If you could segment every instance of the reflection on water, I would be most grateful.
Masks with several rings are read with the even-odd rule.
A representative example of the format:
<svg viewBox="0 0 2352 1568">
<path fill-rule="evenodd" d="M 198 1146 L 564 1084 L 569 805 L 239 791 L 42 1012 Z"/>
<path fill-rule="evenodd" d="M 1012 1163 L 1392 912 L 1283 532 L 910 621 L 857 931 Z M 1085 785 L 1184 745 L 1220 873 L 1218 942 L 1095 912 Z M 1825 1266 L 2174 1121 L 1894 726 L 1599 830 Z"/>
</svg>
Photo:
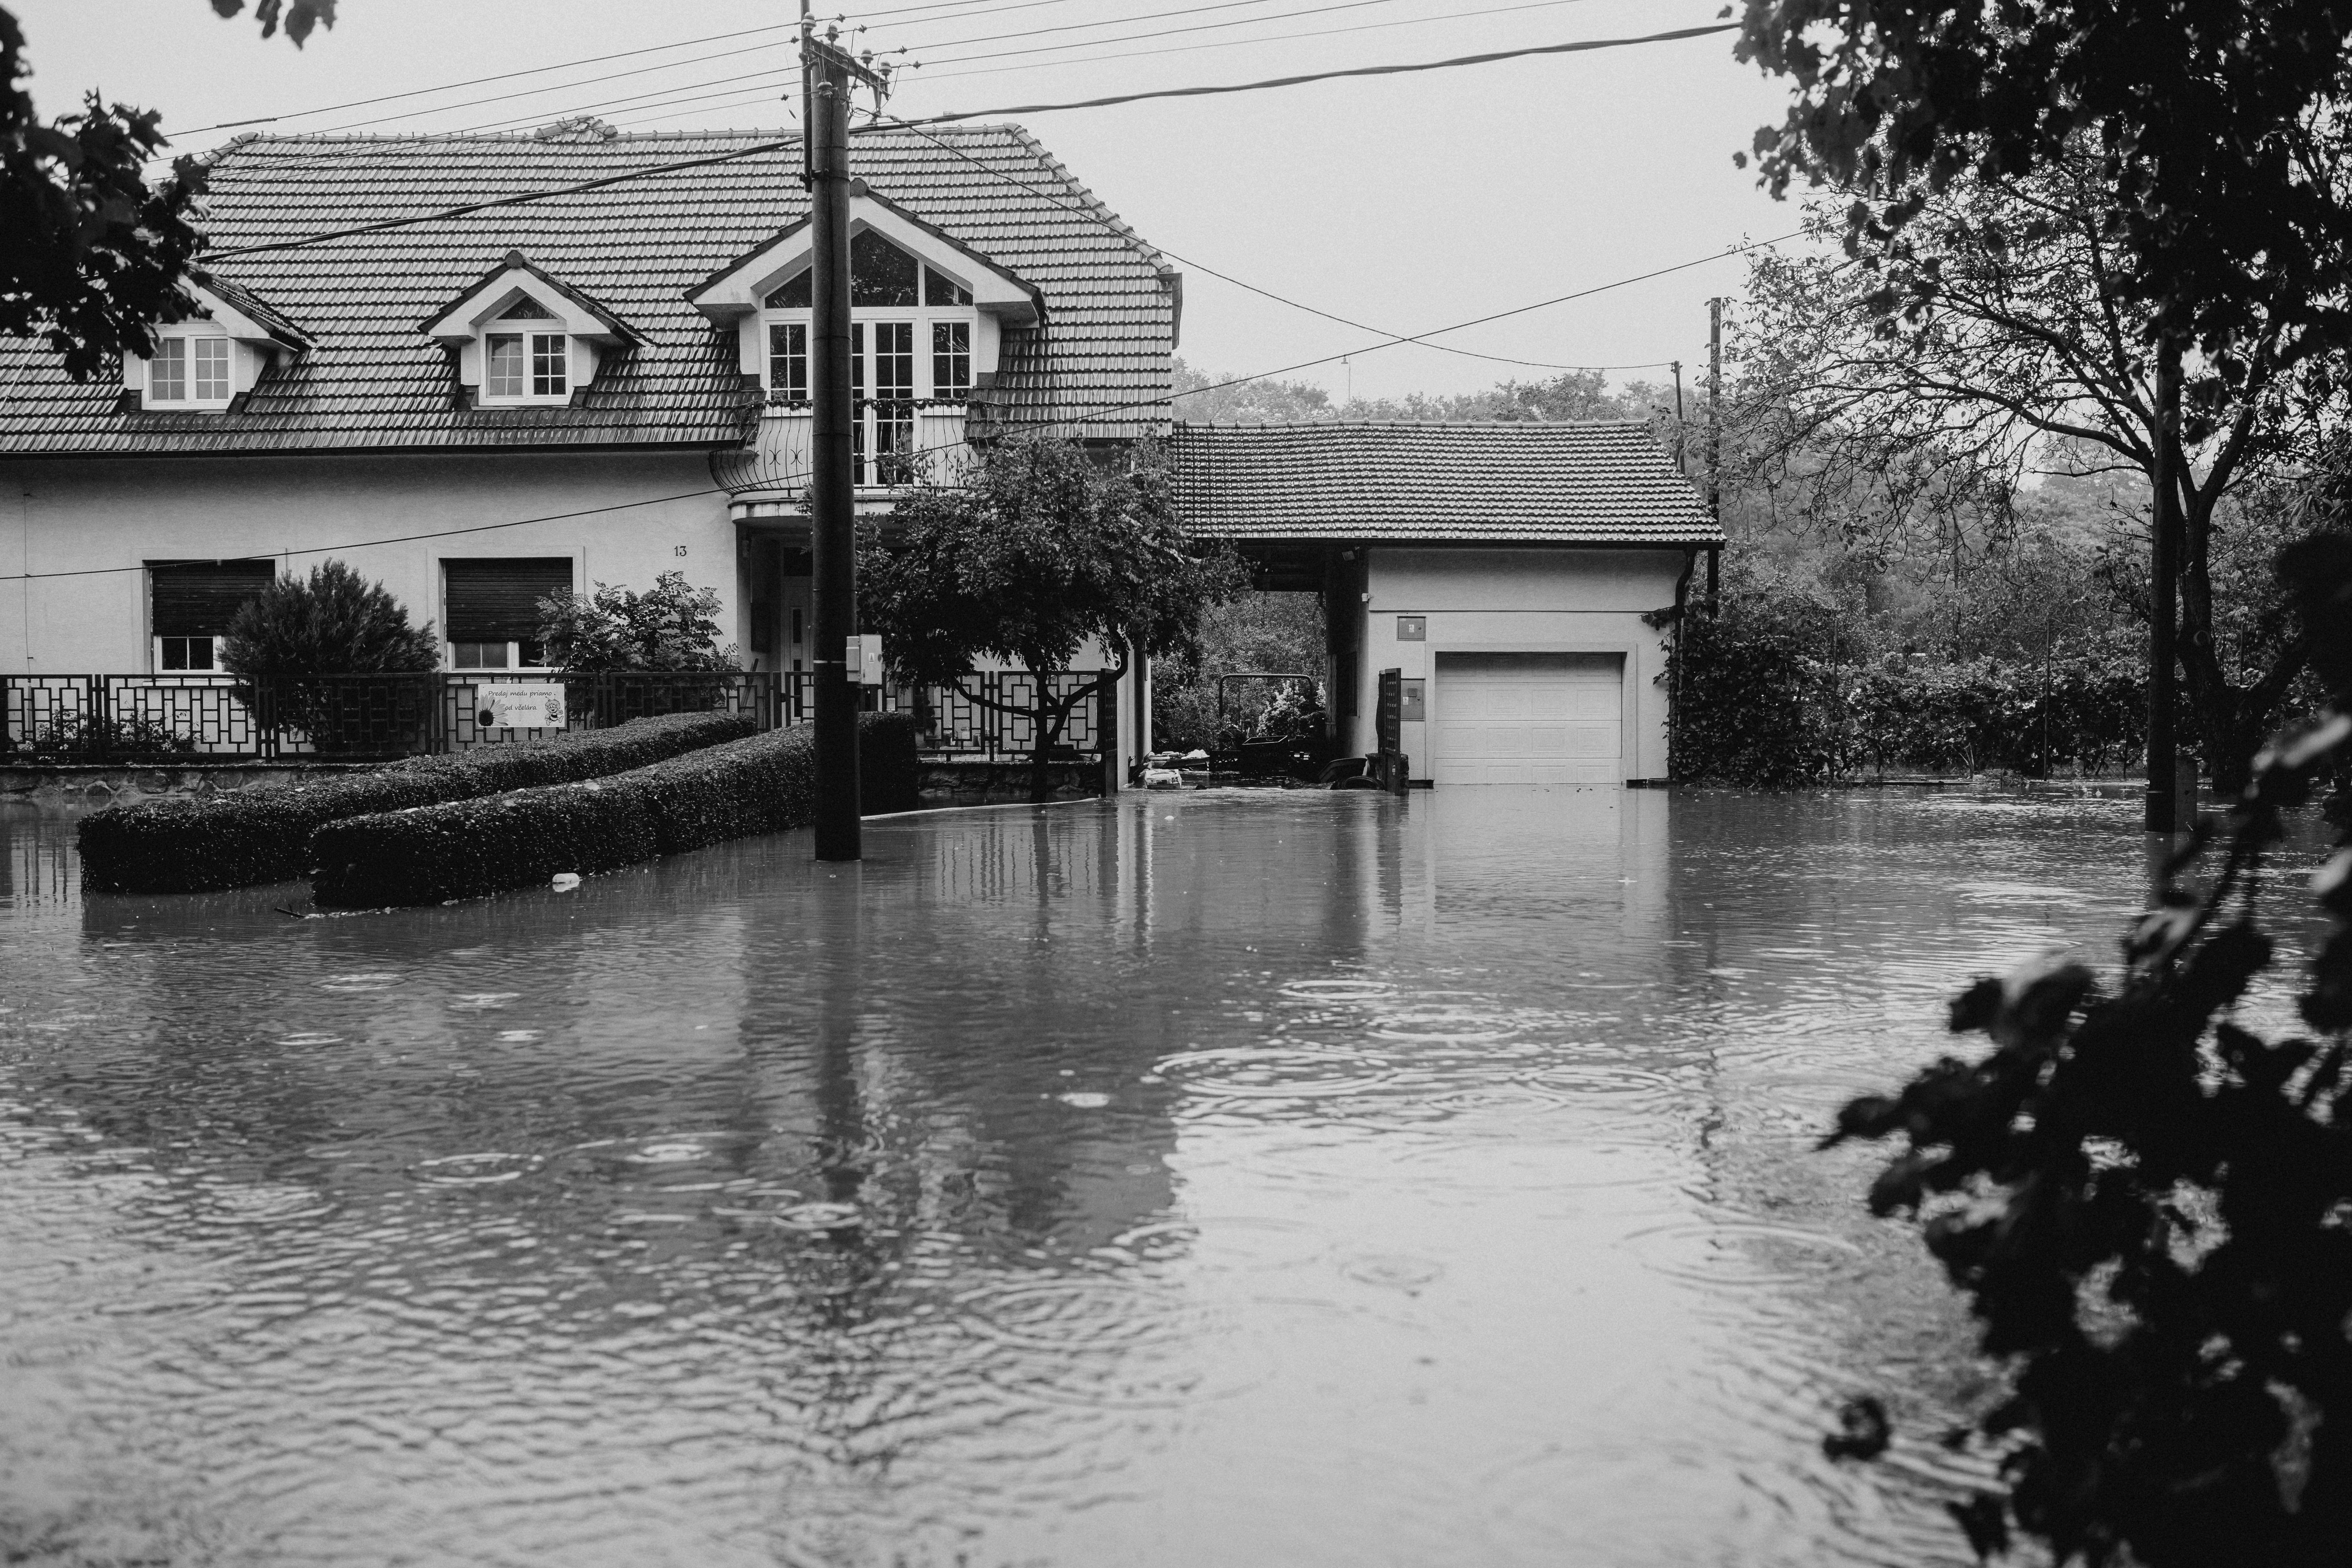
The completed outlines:
<svg viewBox="0 0 2352 1568">
<path fill-rule="evenodd" d="M 1960 1318 L 1905 1235 L 1858 1212 L 1868 1152 L 1809 1152 L 1832 1105 L 1937 1051 L 1940 1003 L 1958 978 L 2063 942 L 2102 952 L 2137 897 L 2133 802 L 1467 790 L 1417 796 L 1201 794 L 873 822 L 863 867 L 817 868 L 801 834 L 715 848 L 583 886 L 421 911 L 299 919 L 293 888 L 184 899 L 77 898 L 67 818 L 10 816 L 0 1006 L 0 1550 L 9 1560 L 209 1563 L 1798 1563 L 1964 1561 L 1939 1503 L 1974 1479 L 1931 1443 L 1905 1442 L 1876 1469 L 1833 1467 L 1816 1446 L 1840 1397 L 1868 1385 L 1920 1432 L 1974 1391 Z"/>
</svg>

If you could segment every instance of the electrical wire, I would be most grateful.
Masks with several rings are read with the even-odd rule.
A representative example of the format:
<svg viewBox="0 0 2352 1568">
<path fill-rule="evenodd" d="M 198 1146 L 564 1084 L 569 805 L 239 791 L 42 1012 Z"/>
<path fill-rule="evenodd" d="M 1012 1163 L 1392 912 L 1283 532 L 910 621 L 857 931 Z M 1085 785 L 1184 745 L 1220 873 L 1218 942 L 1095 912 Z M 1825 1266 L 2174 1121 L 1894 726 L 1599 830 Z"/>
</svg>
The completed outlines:
<svg viewBox="0 0 2352 1568">
<path fill-rule="evenodd" d="M 1325 80 L 1462 68 L 1524 58 L 1601 50 L 1673 41 L 1732 30 L 1738 24 L 1724 23 L 1637 37 L 1536 46 L 1432 61 L 1343 68 L 1244 83 L 1147 90 L 1070 102 L 950 112 L 898 122 L 908 129 L 988 117 L 1111 106 L 1138 101 L 1265 90 Z M 497 208 L 522 205 L 604 188 L 632 180 L 719 164 L 800 145 L 798 137 L 753 144 L 722 153 L 658 164 L 591 180 L 285 240 L 205 252 L 210 260 L 303 248 L 334 240 L 432 223 Z"/>
<path fill-rule="evenodd" d="M 988 164 L 944 141 L 894 116 L 877 115 L 987 174 L 1013 185 L 1060 210 L 1095 224 L 1124 238 L 1136 237 L 1124 224 L 1109 216 L 1057 200 L 1053 195 Z M 1395 335 L 1386 329 L 1373 327 L 1272 291 L 1156 245 L 1153 250 L 1188 268 L 1285 306 L 1357 330 L 1385 337 Z M 1562 371 L 1583 371 L 1655 368 L 1670 361 L 1635 366 L 1588 366 L 1540 362 L 1493 354 L 1433 342 L 1423 346 L 1462 356 L 1531 368 Z"/>
<path fill-rule="evenodd" d="M 1204 50 L 1249 47 L 1267 43 L 1339 36 L 1352 33 L 1464 20 L 1583 3 L 1580 0 L 1526 0 L 1522 3 L 1433 16 L 1414 17 L 1297 31 L 1249 38 L 1222 40 L 1081 56 L 1025 65 L 985 66 L 968 70 L 928 72 L 919 79 L 922 84 L 967 77 L 1055 68 L 1067 66 Z"/>
<path fill-rule="evenodd" d="M 942 124 L 995 115 L 1008 116 L 1115 106 L 1139 101 L 1259 91 L 1336 79 L 1373 77 L 1463 68 L 1528 58 L 1583 52 L 1686 39 L 1736 30 L 1738 23 L 1718 23 L 1635 37 L 1527 47 L 1429 61 L 1334 69 L 1235 84 L 1155 89 L 1054 103 L 1035 103 L 933 115 L 907 124 Z"/>
</svg>

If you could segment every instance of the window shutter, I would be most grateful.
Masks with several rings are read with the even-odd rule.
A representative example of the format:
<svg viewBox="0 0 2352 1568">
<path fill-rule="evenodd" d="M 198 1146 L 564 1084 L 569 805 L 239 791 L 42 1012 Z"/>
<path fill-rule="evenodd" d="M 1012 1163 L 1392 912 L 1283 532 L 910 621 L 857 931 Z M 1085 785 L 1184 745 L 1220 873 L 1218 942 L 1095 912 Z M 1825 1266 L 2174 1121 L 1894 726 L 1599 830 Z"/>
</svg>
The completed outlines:
<svg viewBox="0 0 2352 1568">
<path fill-rule="evenodd" d="M 156 637 L 202 637 L 224 635 L 238 607 L 270 584 L 276 575 L 276 562 L 268 558 L 256 560 L 149 563 L 152 632 Z"/>
<path fill-rule="evenodd" d="M 572 590 L 573 562 L 568 557 L 446 560 L 446 639 L 452 641 L 532 641 L 538 637 L 538 602 L 555 593 Z"/>
</svg>

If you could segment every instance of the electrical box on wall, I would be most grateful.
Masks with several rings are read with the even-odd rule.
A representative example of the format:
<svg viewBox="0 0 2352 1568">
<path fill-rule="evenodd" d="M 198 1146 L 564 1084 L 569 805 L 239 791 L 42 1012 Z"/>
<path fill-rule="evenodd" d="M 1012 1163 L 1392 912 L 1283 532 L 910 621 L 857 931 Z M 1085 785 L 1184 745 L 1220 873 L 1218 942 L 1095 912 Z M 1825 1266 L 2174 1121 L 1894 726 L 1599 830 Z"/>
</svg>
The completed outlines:
<svg viewBox="0 0 2352 1568">
<path fill-rule="evenodd" d="M 1423 679 L 1407 678 L 1401 680 L 1399 712 L 1400 722 L 1426 722 L 1426 682 Z"/>
<path fill-rule="evenodd" d="M 1422 616 L 1399 616 L 1397 619 L 1396 638 L 1401 641 L 1426 641 L 1426 618 Z"/>
</svg>

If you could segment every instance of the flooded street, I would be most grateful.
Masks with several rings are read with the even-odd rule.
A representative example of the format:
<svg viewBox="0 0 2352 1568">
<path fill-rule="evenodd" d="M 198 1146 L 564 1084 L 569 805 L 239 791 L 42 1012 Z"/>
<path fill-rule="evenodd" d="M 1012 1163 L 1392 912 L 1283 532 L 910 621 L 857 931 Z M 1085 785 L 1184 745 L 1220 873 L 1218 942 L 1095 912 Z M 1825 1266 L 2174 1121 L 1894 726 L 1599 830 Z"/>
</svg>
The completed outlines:
<svg viewBox="0 0 2352 1568">
<path fill-rule="evenodd" d="M 804 833 L 723 847 L 551 892 L 415 911 L 304 919 L 300 887 L 184 899 L 79 898 L 68 816 L 12 815 L 0 931 L 0 1557 L 42 1564 L 1916 1564 L 1971 1562 L 1940 1506 L 1977 1478 L 1931 1440 L 1979 1386 L 1958 1310 L 1907 1233 L 1862 1212 L 1871 1150 L 1811 1151 L 1838 1102 L 1949 1048 L 1937 1023 L 1960 982 L 2059 943 L 2105 961 L 2139 897 L 2137 801 L 1904 792 L 1819 795 L 1454 789 L 1426 795 L 1195 794 L 874 820 L 862 868 L 814 866 Z M 1886 1395 L 1905 1435 L 1877 1467 L 1835 1466 L 1818 1448 L 1842 1397 Z"/>
</svg>

